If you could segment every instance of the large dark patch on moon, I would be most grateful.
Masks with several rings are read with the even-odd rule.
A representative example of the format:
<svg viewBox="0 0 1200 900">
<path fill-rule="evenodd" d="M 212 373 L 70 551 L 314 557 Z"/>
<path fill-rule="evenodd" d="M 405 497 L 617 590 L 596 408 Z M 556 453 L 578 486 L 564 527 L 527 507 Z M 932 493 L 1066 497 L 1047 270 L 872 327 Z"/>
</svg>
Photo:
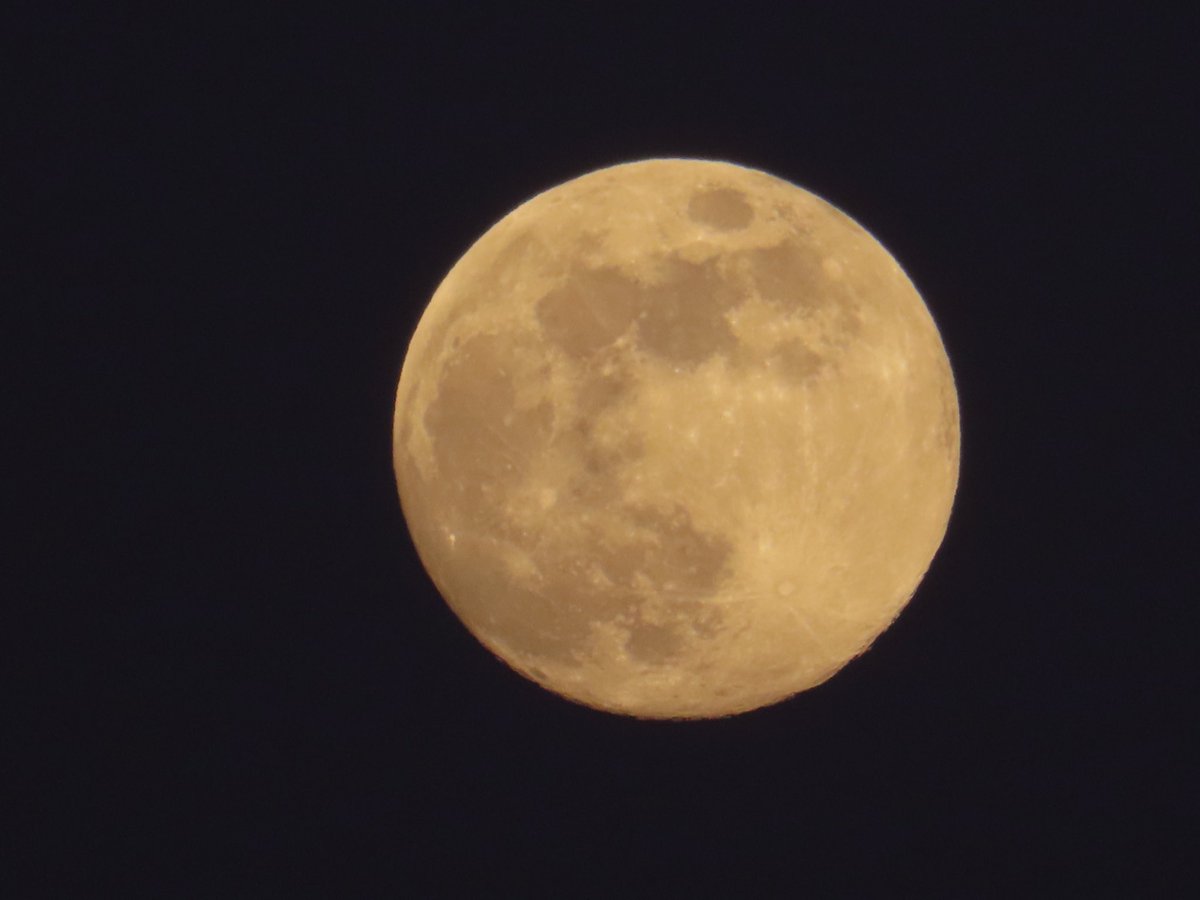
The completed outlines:
<svg viewBox="0 0 1200 900">
<path fill-rule="evenodd" d="M 691 196 L 687 209 L 687 216 L 694 221 L 721 231 L 742 230 L 754 220 L 754 211 L 743 193 L 733 188 L 712 188 L 696 192 Z"/>
<path fill-rule="evenodd" d="M 719 352 L 729 353 L 737 343 L 725 314 L 745 298 L 720 272 L 715 261 L 694 263 L 669 255 L 655 261 L 654 271 L 645 281 L 612 268 L 576 268 L 562 286 L 546 294 L 536 305 L 537 318 L 547 339 L 571 358 L 585 358 L 607 347 L 633 327 L 636 345 L 651 355 L 677 365 L 692 366 Z"/>
<path fill-rule="evenodd" d="M 438 472 L 425 483 L 443 512 L 446 529 L 436 540 L 441 552 L 459 561 L 443 568 L 456 613 L 519 652 L 562 664 L 575 664 L 596 623 L 609 623 L 627 630 L 627 652 L 644 663 L 666 662 L 697 637 L 719 630 L 722 615 L 706 602 L 728 576 L 732 545 L 726 538 L 697 529 L 684 506 L 652 507 L 624 502 L 619 486 L 620 470 L 642 452 L 633 433 L 615 443 L 600 441 L 592 433 L 597 417 L 629 400 L 636 384 L 628 358 L 599 354 L 600 346 L 580 343 L 572 323 L 598 323 L 594 303 L 580 302 L 583 318 L 555 317 L 569 292 L 550 295 L 543 324 L 565 345 L 584 354 L 573 359 L 575 391 L 572 410 L 556 410 L 549 400 L 521 406 L 517 395 L 548 371 L 536 362 L 546 354 L 536 337 L 515 332 L 477 334 L 459 343 L 441 375 L 435 397 L 424 414 Z M 538 464 L 557 449 L 572 459 L 570 484 L 544 525 L 519 524 L 512 515 L 514 497 L 523 489 L 539 489 Z M 607 273 L 584 284 L 612 290 L 613 275 Z"/>
</svg>

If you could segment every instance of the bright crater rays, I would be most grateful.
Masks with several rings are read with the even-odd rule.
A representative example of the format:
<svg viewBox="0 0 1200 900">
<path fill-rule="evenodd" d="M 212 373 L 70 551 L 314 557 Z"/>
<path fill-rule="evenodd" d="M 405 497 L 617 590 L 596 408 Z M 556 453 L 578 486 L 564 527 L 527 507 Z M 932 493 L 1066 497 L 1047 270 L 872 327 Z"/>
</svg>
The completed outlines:
<svg viewBox="0 0 1200 900">
<path fill-rule="evenodd" d="M 459 260 L 434 295 L 412 339 L 402 370 L 394 419 L 394 461 L 402 506 L 420 557 L 448 604 L 479 640 L 518 671 L 563 696 L 608 711 L 657 718 L 721 716 L 764 706 L 822 682 L 870 645 L 904 607 L 944 536 L 957 481 L 959 427 L 956 391 L 940 336 L 921 298 L 887 251 L 855 222 L 812 194 L 764 173 L 720 162 L 651 159 L 593 172 L 536 196 L 497 223 Z"/>
</svg>

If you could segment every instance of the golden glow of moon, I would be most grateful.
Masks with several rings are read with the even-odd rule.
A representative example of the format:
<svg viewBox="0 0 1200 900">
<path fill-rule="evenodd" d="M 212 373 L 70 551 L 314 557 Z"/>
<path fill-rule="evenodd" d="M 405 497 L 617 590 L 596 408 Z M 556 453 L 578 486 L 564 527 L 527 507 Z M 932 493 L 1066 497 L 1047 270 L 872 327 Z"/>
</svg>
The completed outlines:
<svg viewBox="0 0 1200 900">
<path fill-rule="evenodd" d="M 944 537 L 958 476 L 959 420 L 954 379 L 937 329 L 921 297 L 889 253 L 859 225 L 819 197 L 765 173 L 722 162 L 659 158 L 597 170 L 540 194 L 505 216 L 470 248 L 438 287 L 411 340 L 400 377 L 394 419 L 394 461 L 401 502 L 418 553 L 442 595 L 471 632 L 510 666 L 552 691 L 591 707 L 648 718 L 717 717 L 761 707 L 813 687 L 866 649 L 908 602 Z"/>
</svg>

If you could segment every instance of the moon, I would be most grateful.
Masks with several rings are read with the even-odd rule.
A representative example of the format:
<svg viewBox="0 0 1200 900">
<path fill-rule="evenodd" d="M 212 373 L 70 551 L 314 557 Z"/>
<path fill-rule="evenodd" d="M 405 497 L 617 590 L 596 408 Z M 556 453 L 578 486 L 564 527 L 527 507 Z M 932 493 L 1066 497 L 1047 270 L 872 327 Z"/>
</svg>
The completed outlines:
<svg viewBox="0 0 1200 900">
<path fill-rule="evenodd" d="M 909 601 L 944 537 L 959 475 L 959 411 L 953 376 L 937 327 L 920 295 L 890 254 L 862 226 L 816 195 L 763 172 L 725 162 L 653 158 L 594 171 L 534 196 L 493 225 L 459 260 L 438 287 L 412 336 L 400 375 L 393 426 L 394 465 L 401 505 L 420 559 L 448 605 L 480 642 L 519 673 L 563 697 L 598 709 L 644 718 L 710 718 L 753 710 L 820 684 L 869 647 Z"/>
</svg>

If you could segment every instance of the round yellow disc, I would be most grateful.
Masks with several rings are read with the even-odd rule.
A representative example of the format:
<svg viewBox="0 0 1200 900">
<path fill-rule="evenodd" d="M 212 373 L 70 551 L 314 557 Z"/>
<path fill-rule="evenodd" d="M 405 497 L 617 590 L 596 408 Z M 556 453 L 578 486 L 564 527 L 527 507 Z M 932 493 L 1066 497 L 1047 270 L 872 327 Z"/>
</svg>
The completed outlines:
<svg viewBox="0 0 1200 900">
<path fill-rule="evenodd" d="M 488 230 L 445 276 L 418 325 L 404 362 L 395 408 L 394 461 L 402 506 L 419 555 L 448 604 L 481 642 L 519 672 L 569 699 L 614 712 L 654 718 L 721 716 L 769 704 L 820 683 L 869 646 L 908 602 L 944 536 L 958 478 L 959 426 L 956 390 L 939 333 L 922 299 L 889 253 L 852 219 L 809 192 L 760 171 L 707 160 L 660 159 L 625 164 L 584 175 L 530 199 Z"/>
</svg>

